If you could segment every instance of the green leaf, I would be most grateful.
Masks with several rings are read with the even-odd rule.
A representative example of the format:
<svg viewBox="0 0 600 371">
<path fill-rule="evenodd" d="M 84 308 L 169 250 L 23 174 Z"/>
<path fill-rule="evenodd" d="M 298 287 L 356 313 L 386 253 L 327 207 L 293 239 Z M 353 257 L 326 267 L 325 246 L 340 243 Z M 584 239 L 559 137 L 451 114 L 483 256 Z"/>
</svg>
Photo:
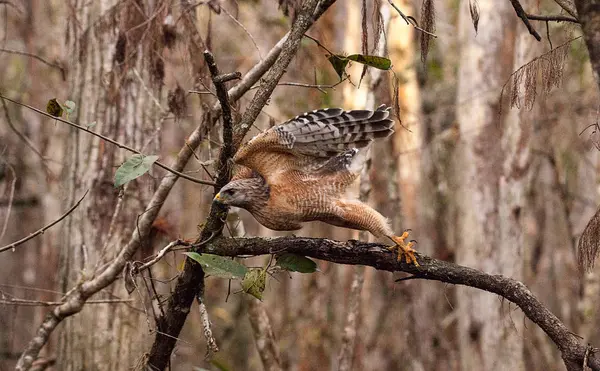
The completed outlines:
<svg viewBox="0 0 600 371">
<path fill-rule="evenodd" d="M 267 273 L 266 269 L 260 268 L 251 268 L 245 275 L 242 282 L 242 287 L 243 291 L 255 297 L 260 300 L 262 300 L 262 296 L 266 286 L 266 281 Z"/>
<path fill-rule="evenodd" d="M 345 69 L 349 62 L 349 60 L 345 57 L 341 55 L 332 55 L 327 58 L 340 78 L 341 79 L 343 79 L 346 73 Z"/>
<path fill-rule="evenodd" d="M 140 154 L 135 154 L 129 159 L 119 167 L 115 173 L 115 177 L 114 181 L 115 187 L 119 187 L 136 178 L 148 172 L 152 165 L 159 157 L 154 155 L 149 156 L 145 156 Z"/>
<path fill-rule="evenodd" d="M 369 66 L 379 69 L 384 70 L 389 70 L 391 67 L 391 60 L 387 58 L 378 56 L 365 55 L 359 54 L 354 54 L 346 57 L 347 59 Z"/>
<path fill-rule="evenodd" d="M 306 257 L 294 254 L 288 253 L 284 253 L 277 256 L 276 259 L 276 264 L 283 269 L 288 271 L 304 273 L 312 273 L 317 271 L 317 267 L 316 263 L 312 260 Z"/>
<path fill-rule="evenodd" d="M 68 100 L 64 103 L 64 105 L 63 106 L 67 113 L 68 114 L 70 114 L 75 110 L 76 106 L 75 102 Z"/>
<path fill-rule="evenodd" d="M 87 128 L 89 129 L 97 125 L 97 121 L 95 121 L 91 122 L 92 123 L 86 125 Z"/>
<path fill-rule="evenodd" d="M 214 276 L 227 279 L 239 279 L 244 278 L 248 271 L 248 268 L 234 260 L 216 255 L 208 254 L 201 254 L 194 252 L 183 253 L 201 265 L 206 275 Z"/>
</svg>

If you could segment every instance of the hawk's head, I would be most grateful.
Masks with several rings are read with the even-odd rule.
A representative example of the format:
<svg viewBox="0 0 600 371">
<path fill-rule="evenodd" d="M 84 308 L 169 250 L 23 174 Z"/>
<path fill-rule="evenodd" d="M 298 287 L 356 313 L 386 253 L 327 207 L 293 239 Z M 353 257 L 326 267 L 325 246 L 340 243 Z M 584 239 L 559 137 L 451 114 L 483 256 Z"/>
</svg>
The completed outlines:
<svg viewBox="0 0 600 371">
<path fill-rule="evenodd" d="M 265 181 L 260 177 L 253 178 L 241 179 L 230 182 L 224 186 L 216 196 L 215 195 L 214 201 L 227 205 L 244 208 L 250 210 L 253 208 L 262 206 L 269 200 L 269 188 Z"/>
</svg>

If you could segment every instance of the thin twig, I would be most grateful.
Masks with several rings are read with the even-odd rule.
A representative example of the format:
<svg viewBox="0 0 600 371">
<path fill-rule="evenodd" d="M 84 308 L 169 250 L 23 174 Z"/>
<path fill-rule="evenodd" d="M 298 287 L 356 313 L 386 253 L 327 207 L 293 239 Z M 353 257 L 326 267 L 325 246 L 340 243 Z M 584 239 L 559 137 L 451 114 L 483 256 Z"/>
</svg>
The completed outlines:
<svg viewBox="0 0 600 371">
<path fill-rule="evenodd" d="M 537 31 L 534 28 L 529 21 L 528 15 L 527 15 L 522 6 L 518 0 L 510 0 L 511 3 L 517 15 L 522 21 L 527 28 L 530 34 L 534 36 L 535 37 L 537 41 L 541 41 L 541 37 Z"/>
<path fill-rule="evenodd" d="M 411 280 L 416 279 L 420 279 L 422 278 L 417 275 L 410 275 L 412 276 L 403 277 L 395 280 L 396 283 Z"/>
<path fill-rule="evenodd" d="M 64 301 L 46 301 L 30 300 L 11 298 L 4 298 L 0 300 L 0 304 L 4 305 L 21 306 L 56 306 L 61 305 L 65 303 Z M 134 301 L 131 299 L 101 299 L 97 300 L 90 300 L 86 301 L 86 304 L 107 304 L 130 303 Z"/>
<path fill-rule="evenodd" d="M 224 84 L 228 79 L 238 77 L 237 73 L 233 75 L 228 74 L 224 76 L 221 75 L 215 61 L 214 57 L 210 51 L 207 50 L 203 53 L 212 77 L 213 83 L 216 89 L 217 97 L 221 105 L 223 121 L 223 146 L 220 151 L 219 160 L 220 166 L 216 184 L 220 188 L 228 182 L 230 177 L 229 159 L 232 158 L 236 150 L 233 145 L 233 121 L 231 107 L 228 92 Z M 216 188 L 215 193 L 219 190 Z"/>
<path fill-rule="evenodd" d="M 87 189 L 83 196 L 70 208 L 64 214 L 54 221 L 26 237 L 22 239 L 0 248 L 0 253 L 9 250 L 13 249 L 31 239 L 43 233 L 47 230 L 55 225 L 67 217 L 71 213 L 76 209 L 83 200 L 89 191 Z"/>
<path fill-rule="evenodd" d="M 167 112 L 161 105 L 158 99 L 152 93 L 146 85 L 143 78 L 142 77 L 139 73 L 137 69 L 138 68 L 132 68 L 134 73 L 138 79 L 142 87 L 151 99 L 155 105 L 163 115 L 167 115 Z"/>
<path fill-rule="evenodd" d="M 318 90 L 325 94 L 328 93 L 323 89 L 334 89 L 339 85 L 348 79 L 348 77 L 345 77 L 345 78 L 338 82 L 333 84 L 311 84 L 292 82 L 281 82 L 276 85 L 279 86 L 290 86 L 308 88 L 313 88 Z M 256 89 L 260 87 L 260 85 L 256 85 L 251 88 L 252 89 Z"/>
<path fill-rule="evenodd" d="M 61 118 L 53 116 L 46 112 L 31 106 L 9 98 L 0 94 L 0 97 L 20 106 L 22 106 L 55 120 L 66 124 L 79 130 L 84 131 L 105 141 L 124 149 L 137 154 L 144 155 L 139 151 L 91 130 L 86 127 L 82 126 Z M 199 184 L 215 186 L 213 182 L 197 179 L 175 170 L 165 165 L 158 161 L 157 160 L 154 164 L 178 176 Z"/>
<path fill-rule="evenodd" d="M 118 218 L 122 210 L 125 203 L 124 200 L 128 189 L 131 183 L 126 183 L 123 187 L 119 195 L 117 203 L 114 208 L 113 212 L 107 233 L 103 236 L 104 240 L 104 244 L 100 250 L 100 254 L 95 265 L 93 272 L 97 272 L 99 267 L 103 262 L 105 257 L 108 252 L 108 248 L 116 227 Z"/>
<path fill-rule="evenodd" d="M 142 264 L 139 262 L 135 262 L 142 265 L 136 266 L 134 262 L 134 269 L 135 273 L 139 273 L 155 264 L 170 251 L 177 246 L 190 246 L 191 244 L 187 242 L 179 239 L 170 243 L 158 252 L 154 258 L 146 263 Z"/>
<path fill-rule="evenodd" d="M 6 120 L 9 126 L 25 143 L 35 154 L 39 156 L 42 161 L 44 161 L 47 159 L 43 155 L 35 146 L 30 139 L 18 130 L 14 125 L 8 111 L 8 108 L 4 99 L 0 97 L 0 101 L 2 102 Z"/>
<path fill-rule="evenodd" d="M 550 30 L 549 22 L 547 21 L 545 22 L 546 28 L 546 33 L 547 39 L 549 43 L 550 48 L 552 51 L 553 47 L 553 44 L 551 39 Z"/>
<path fill-rule="evenodd" d="M 35 54 L 27 52 L 8 49 L 4 48 L 0 48 L 0 52 L 4 52 L 12 54 L 20 55 L 29 57 L 37 60 L 49 66 L 60 70 L 63 82 L 64 81 L 66 80 L 66 72 L 65 68 L 58 64 L 50 62 L 43 58 Z"/>
<path fill-rule="evenodd" d="M 578 19 L 577 19 L 573 17 L 560 15 L 538 15 L 526 13 L 526 17 L 531 20 L 541 21 L 545 21 L 566 22 L 579 23 Z"/>
<path fill-rule="evenodd" d="M 259 58 L 262 62 L 263 58 L 260 49 L 255 40 L 248 30 L 244 27 L 244 25 L 240 22 L 223 7 L 221 7 L 221 10 L 235 22 L 248 36 L 258 52 Z"/>
<path fill-rule="evenodd" d="M 211 327 L 211 323 L 209 318 L 207 309 L 200 295 L 196 295 L 196 299 L 199 306 L 199 310 L 201 321 L 203 327 L 203 331 L 206 341 L 206 348 L 207 346 L 205 357 L 206 359 L 210 359 L 214 353 L 218 352 L 219 348 L 213 335 Z"/>
<path fill-rule="evenodd" d="M 336 54 L 332 52 L 326 47 L 317 39 L 312 37 L 307 34 L 304 35 L 304 37 L 308 38 L 316 43 L 319 47 L 323 49 L 331 55 L 335 55 Z"/>
<path fill-rule="evenodd" d="M 188 93 L 199 94 L 215 95 L 214 94 L 214 93 L 210 91 L 204 91 L 192 90 L 188 90 Z"/>
<path fill-rule="evenodd" d="M 10 189 L 9 196 L 7 202 L 6 213 L 2 229 L 0 231 L 0 242 L 2 242 L 6 232 L 8 225 L 12 208 L 17 177 L 16 178 L 16 173 L 12 165 L 0 157 L 0 161 L 4 162 L 7 167 L 11 173 L 12 177 L 10 184 Z"/>
<path fill-rule="evenodd" d="M 394 8 L 405 21 L 407 25 L 411 25 L 413 27 L 417 30 L 422 32 L 435 38 L 438 36 L 420 27 L 415 19 L 411 16 L 407 16 L 396 6 L 392 0 L 388 0 L 389 4 Z"/>
</svg>

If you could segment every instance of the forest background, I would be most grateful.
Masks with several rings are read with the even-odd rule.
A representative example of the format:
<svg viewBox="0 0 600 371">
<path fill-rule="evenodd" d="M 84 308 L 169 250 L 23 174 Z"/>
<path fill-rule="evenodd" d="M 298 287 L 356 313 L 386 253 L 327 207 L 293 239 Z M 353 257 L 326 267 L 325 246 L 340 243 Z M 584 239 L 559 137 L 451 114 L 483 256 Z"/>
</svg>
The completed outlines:
<svg viewBox="0 0 600 371">
<path fill-rule="evenodd" d="M 42 1 L 0 1 L 0 93 L 3 97 L 0 130 L 0 369 L 110 370 L 137 369 L 255 369 L 540 370 L 582 369 L 583 362 L 598 370 L 600 267 L 586 269 L 597 250 L 600 217 L 593 217 L 598 206 L 599 92 L 592 66 L 600 67 L 600 12 L 585 2 L 534 0 L 305 1 L 233 0 L 197 2 L 158 0 Z M 213 183 L 222 184 L 227 156 L 247 130 L 249 136 L 305 111 L 323 107 L 372 108 L 384 103 L 392 106 L 397 119 L 395 135 L 374 145 L 371 164 L 354 190 L 391 220 L 397 233 L 409 227 L 419 252 L 438 260 L 421 260 L 424 272 L 455 273 L 447 262 L 522 281 L 531 291 L 505 280 L 495 292 L 487 276 L 471 280 L 477 272 L 457 270 L 458 278 L 421 275 L 377 248 L 332 242 L 359 238 L 359 233 L 312 222 L 293 235 L 327 240 L 286 240 L 252 245 L 219 238 L 209 248 L 222 255 L 259 255 L 284 247 L 319 258 L 316 273 L 277 272 L 268 276 L 262 302 L 240 291 L 239 281 L 207 276 L 171 242 L 180 239 L 191 242 L 213 236 L 219 210 L 212 210 Z M 160 166 L 116 189 L 115 170 L 133 154 L 123 146 L 158 157 L 162 165 L 185 172 L 192 180 L 179 178 Z M 206 63 L 210 49 L 220 73 L 241 72 L 242 79 L 228 82 L 234 140 L 220 122 L 219 87 Z M 292 236 L 264 229 L 244 210 L 231 211 L 222 234 L 248 237 Z M 340 79 L 327 57 L 331 55 L 383 55 L 393 63 L 389 71 L 370 67 L 363 78 L 363 64 L 352 62 Z M 54 98 L 65 107 L 62 120 L 44 114 L 48 101 Z M 237 259 L 249 267 L 271 267 L 271 256 Z M 21 244 L 10 244 L 61 218 L 59 223 Z M 596 61 L 590 64 L 589 49 L 596 39 Z M 541 302 L 550 312 L 535 312 Z M 119 146 L 91 133 L 115 140 Z M 538 298 L 520 297 L 526 291 Z"/>
</svg>

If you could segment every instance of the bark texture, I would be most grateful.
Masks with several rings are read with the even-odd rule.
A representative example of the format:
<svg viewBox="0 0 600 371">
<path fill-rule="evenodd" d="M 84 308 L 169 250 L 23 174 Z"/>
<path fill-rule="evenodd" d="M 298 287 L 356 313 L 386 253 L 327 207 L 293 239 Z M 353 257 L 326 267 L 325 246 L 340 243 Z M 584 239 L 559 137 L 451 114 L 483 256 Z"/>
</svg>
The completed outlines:
<svg viewBox="0 0 600 371">
<path fill-rule="evenodd" d="M 494 274 L 503 274 L 519 280 L 522 274 L 522 251 L 520 223 L 520 211 L 523 205 L 523 181 L 527 171 L 528 130 L 520 128 L 519 122 L 506 122 L 500 114 L 501 101 L 498 92 L 514 68 L 512 53 L 515 43 L 515 16 L 510 2 L 480 1 L 481 26 L 476 35 L 468 9 L 469 1 L 462 1 L 459 25 L 459 40 L 461 51 L 457 98 L 457 116 L 460 138 L 458 156 L 455 169 L 458 188 L 456 196 L 458 219 L 456 229 L 457 263 L 478 268 Z M 523 370 L 523 348 L 522 321 L 512 319 L 510 305 L 483 293 L 460 287 L 456 290 L 459 301 L 457 311 L 461 369 L 468 370 L 482 368 L 488 370 Z"/>
<path fill-rule="evenodd" d="M 146 44 L 141 42 L 142 28 L 135 28 L 145 21 L 144 11 L 151 13 L 155 10 L 142 1 L 126 2 L 104 0 L 92 3 L 75 0 L 70 5 L 75 13 L 67 24 L 67 35 L 71 69 L 69 75 L 69 99 L 75 102 L 77 109 L 70 119 L 84 127 L 95 122 L 94 130 L 104 135 L 149 154 L 157 153 L 160 141 L 155 135 L 160 126 L 160 109 L 152 99 L 160 99 L 161 83 L 148 73 L 150 61 Z M 121 192 L 113 186 L 115 168 L 130 155 L 79 130 L 71 129 L 64 140 L 65 151 L 65 165 L 62 171 L 62 193 L 56 196 L 66 198 L 66 204 L 72 203 L 89 189 L 87 198 L 65 223 L 60 240 L 60 285 L 63 292 L 70 290 L 84 279 L 94 276 L 99 268 L 114 257 L 131 236 L 134 226 L 129 222 L 142 213 L 155 188 L 154 180 L 150 177 L 141 178 L 126 185 Z M 134 364 L 149 330 L 144 312 L 122 305 L 108 304 L 84 308 L 78 316 L 68 319 L 60 332 L 57 364 L 61 370 L 121 370 Z M 100 294 L 106 297 L 129 297 L 122 285 L 114 285 Z M 139 287 L 134 295 L 139 298 L 146 289 L 139 280 Z M 144 240 L 145 247 L 152 249 L 152 241 Z M 139 306 L 146 305 L 142 299 Z"/>
<path fill-rule="evenodd" d="M 596 0 L 574 0 L 576 7 L 579 21 L 581 25 L 589 54 L 590 60 L 598 87 L 600 91 L 600 1 Z"/>
</svg>

